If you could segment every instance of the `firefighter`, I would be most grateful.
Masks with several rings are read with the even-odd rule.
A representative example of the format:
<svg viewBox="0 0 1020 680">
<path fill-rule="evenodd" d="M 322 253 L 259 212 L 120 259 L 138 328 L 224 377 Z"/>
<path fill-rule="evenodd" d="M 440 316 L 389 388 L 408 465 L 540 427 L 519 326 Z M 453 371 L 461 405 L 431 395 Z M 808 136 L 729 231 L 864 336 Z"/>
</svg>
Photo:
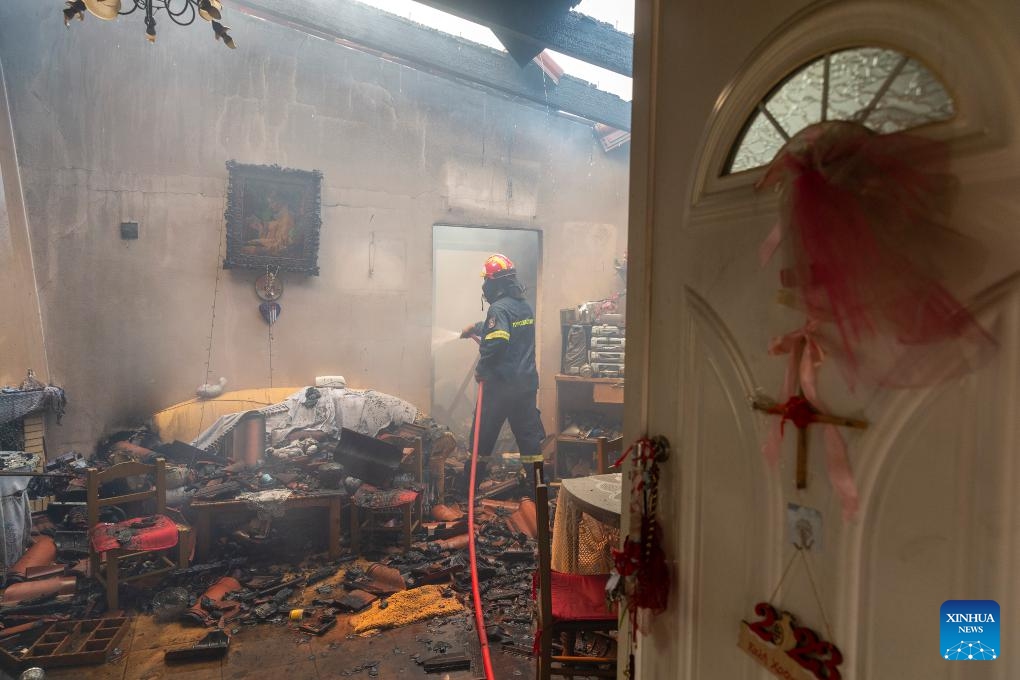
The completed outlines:
<svg viewBox="0 0 1020 680">
<path fill-rule="evenodd" d="M 479 430 L 477 484 L 485 478 L 489 460 L 504 422 L 508 420 L 519 449 L 522 463 L 542 462 L 541 448 L 545 433 L 536 403 L 539 382 L 535 359 L 535 314 L 525 299 L 524 289 L 518 281 L 513 262 L 503 254 L 493 254 L 484 263 L 482 291 L 489 307 L 485 321 L 463 328 L 461 338 L 476 336 L 480 341 L 480 356 L 475 377 L 483 386 L 482 409 L 479 422 L 473 424 Z M 465 474 L 470 474 L 470 459 L 465 467 Z"/>
</svg>

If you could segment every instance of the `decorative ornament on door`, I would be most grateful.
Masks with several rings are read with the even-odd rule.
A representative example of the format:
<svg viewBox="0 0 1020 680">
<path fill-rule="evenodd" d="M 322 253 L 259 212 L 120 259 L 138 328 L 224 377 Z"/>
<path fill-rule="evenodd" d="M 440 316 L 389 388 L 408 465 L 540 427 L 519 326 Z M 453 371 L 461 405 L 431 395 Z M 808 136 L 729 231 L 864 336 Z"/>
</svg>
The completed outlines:
<svg viewBox="0 0 1020 680">
<path fill-rule="evenodd" d="M 632 531 L 625 539 L 622 551 L 613 550 L 615 567 L 606 587 L 607 601 L 623 603 L 619 611 L 627 611 L 630 621 L 630 650 L 626 677 L 634 678 L 637 633 L 648 626 L 647 616 L 653 616 L 666 610 L 671 580 L 663 546 L 663 530 L 658 518 L 659 464 L 668 461 L 670 454 L 669 442 L 663 435 L 651 438 L 642 438 L 629 447 L 611 467 L 618 469 L 625 460 L 633 455 L 633 463 L 630 470 Z"/>
<path fill-rule="evenodd" d="M 752 622 L 741 621 L 737 645 L 775 676 L 787 680 L 841 680 L 842 651 L 829 640 L 833 635 L 808 555 L 816 546 L 815 525 L 807 518 L 812 516 L 811 509 L 790 505 L 788 509 L 790 518 L 800 518 L 791 527 L 794 551 L 768 601 L 758 603 L 753 611 L 760 619 Z M 802 563 L 828 638 L 823 638 L 813 630 L 800 625 L 794 615 L 787 611 L 779 612 L 773 604 L 798 560 Z M 820 529 L 820 515 L 816 522 Z"/>
<path fill-rule="evenodd" d="M 780 274 L 781 284 L 808 318 L 804 336 L 817 344 L 816 363 L 827 353 L 836 359 L 850 388 L 863 383 L 889 387 L 929 386 L 970 372 L 988 358 L 995 342 L 959 300 L 943 286 L 941 270 L 954 261 L 962 237 L 949 223 L 956 180 L 948 171 L 949 153 L 945 143 L 904 133 L 880 135 L 857 123 L 831 121 L 810 126 L 792 138 L 772 162 L 757 188 L 779 190 L 781 205 L 780 218 L 758 252 L 764 265 L 782 245 L 785 265 Z"/>
<path fill-rule="evenodd" d="M 755 605 L 754 613 L 761 618 L 753 622 L 741 621 L 738 646 L 776 677 L 786 680 L 841 680 L 842 676 L 839 669 L 844 657 L 836 645 L 822 638 L 814 631 L 800 625 L 794 615 L 785 611 L 781 613 L 768 603 L 762 602 Z"/>
<path fill-rule="evenodd" d="M 763 266 L 782 245 L 785 256 L 779 279 L 793 305 L 805 313 L 805 325 L 770 342 L 770 355 L 789 355 L 781 406 L 757 407 L 793 419 L 799 431 L 827 412 L 816 390 L 817 374 L 825 357 L 834 357 L 851 391 L 860 383 L 886 387 L 932 386 L 976 369 L 990 357 L 996 343 L 967 310 L 943 285 L 937 264 L 954 258 L 945 245 L 964 238 L 948 225 L 954 181 L 947 171 L 948 151 L 944 143 L 903 133 L 879 135 L 859 123 L 830 121 L 811 125 L 790 139 L 775 157 L 757 187 L 778 189 L 781 203 L 780 219 L 759 250 Z M 824 425 L 829 477 L 842 502 L 844 519 L 853 518 L 859 504 L 845 443 L 835 425 L 862 428 L 865 422 L 847 418 Z M 778 461 L 783 429 L 781 420 L 761 450 L 772 464 Z M 801 458 L 806 462 L 806 441 L 800 437 Z M 801 488 L 803 468 L 800 464 L 797 488 Z"/>
<path fill-rule="evenodd" d="M 869 424 L 865 421 L 857 419 L 827 414 L 820 411 L 805 396 L 802 388 L 796 395 L 788 398 L 785 402 L 780 404 L 767 399 L 755 399 L 751 406 L 756 410 L 781 417 L 778 425 L 774 425 L 770 434 L 767 456 L 771 459 L 779 456 L 779 448 L 784 432 L 784 426 L 787 421 L 792 422 L 797 429 L 797 452 L 796 489 L 804 489 L 807 485 L 807 463 L 808 459 L 807 436 L 807 426 L 816 423 L 831 427 L 838 426 L 866 429 Z M 774 435 L 778 427 L 778 436 Z"/>
</svg>

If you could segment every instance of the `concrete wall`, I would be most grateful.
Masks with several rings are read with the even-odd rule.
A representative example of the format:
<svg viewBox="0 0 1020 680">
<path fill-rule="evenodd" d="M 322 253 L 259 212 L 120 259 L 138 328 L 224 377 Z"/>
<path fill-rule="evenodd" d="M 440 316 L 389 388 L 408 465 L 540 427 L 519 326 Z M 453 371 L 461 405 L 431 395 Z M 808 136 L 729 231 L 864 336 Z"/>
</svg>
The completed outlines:
<svg viewBox="0 0 1020 680">
<path fill-rule="evenodd" d="M 38 378 L 45 380 L 48 374 L 39 303 L 37 292 L 16 151 L 1 61 L 0 64 L 0 290 L 4 291 L 4 309 L 0 317 L 0 385 L 19 385 L 26 376 L 28 369 L 34 369 Z"/>
<path fill-rule="evenodd" d="M 154 410 L 190 397 L 204 379 L 212 326 L 211 377 L 227 376 L 233 389 L 269 383 L 269 339 L 252 286 L 257 271 L 221 269 L 227 160 L 321 170 L 324 176 L 319 278 L 286 274 L 281 319 L 273 328 L 272 381 L 274 385 L 307 384 L 318 374 L 345 374 L 351 384 L 384 390 L 429 408 L 433 223 L 542 228 L 544 256 L 540 282 L 542 408 L 551 420 L 559 341 L 558 309 L 614 291 L 613 259 L 626 248 L 627 151 L 604 154 L 585 125 L 227 10 L 238 50 L 214 42 L 208 25 L 176 28 L 163 16 L 156 45 L 146 43 L 140 16 L 105 23 L 90 16 L 65 31 L 58 3 L 6 0 L 0 6 L 0 57 L 6 70 L 52 378 L 68 390 L 69 408 L 62 427 L 50 429 L 50 450 L 72 447 L 88 450 L 105 429 L 135 422 Z M 121 221 L 140 222 L 138 241 L 119 239 Z M 369 251 L 374 238 L 374 275 L 369 277 Z M 464 285 L 479 285 L 473 271 Z"/>
</svg>

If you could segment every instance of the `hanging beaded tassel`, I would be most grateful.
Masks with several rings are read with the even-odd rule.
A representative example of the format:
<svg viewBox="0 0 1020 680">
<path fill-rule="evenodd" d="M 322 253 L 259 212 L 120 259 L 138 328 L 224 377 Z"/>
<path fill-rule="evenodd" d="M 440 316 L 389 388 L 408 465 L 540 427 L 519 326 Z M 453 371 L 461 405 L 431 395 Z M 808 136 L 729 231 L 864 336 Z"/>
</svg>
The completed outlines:
<svg viewBox="0 0 1020 680">
<path fill-rule="evenodd" d="M 663 532 L 657 517 L 658 503 L 659 464 L 669 458 L 669 442 L 664 436 L 639 439 L 614 463 L 614 467 L 620 466 L 627 457 L 634 453 L 634 463 L 630 472 L 631 492 L 631 514 L 638 516 L 638 531 L 627 536 L 622 549 L 613 551 L 616 573 L 609 597 L 613 599 L 624 597 L 629 618 L 632 648 L 636 645 L 640 624 L 640 614 L 643 609 L 651 616 L 666 610 L 668 602 L 670 576 L 662 544 Z M 633 677 L 634 656 L 630 654 L 628 677 Z"/>
</svg>

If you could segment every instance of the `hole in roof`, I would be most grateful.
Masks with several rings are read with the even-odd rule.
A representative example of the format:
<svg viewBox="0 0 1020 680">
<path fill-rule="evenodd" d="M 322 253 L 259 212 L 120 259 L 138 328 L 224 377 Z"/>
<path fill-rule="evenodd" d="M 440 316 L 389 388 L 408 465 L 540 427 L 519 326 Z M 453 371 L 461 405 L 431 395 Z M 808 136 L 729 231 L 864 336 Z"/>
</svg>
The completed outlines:
<svg viewBox="0 0 1020 680">
<path fill-rule="evenodd" d="M 462 18 L 412 0 L 357 0 L 362 3 L 457 37 L 504 52 L 504 47 L 488 27 Z M 599 89 L 618 96 L 626 101 L 630 101 L 632 97 L 632 78 L 551 50 L 545 50 L 567 74 L 585 81 Z M 608 24 L 623 32 L 632 34 L 634 25 L 634 0 L 583 0 L 574 10 Z"/>
</svg>

